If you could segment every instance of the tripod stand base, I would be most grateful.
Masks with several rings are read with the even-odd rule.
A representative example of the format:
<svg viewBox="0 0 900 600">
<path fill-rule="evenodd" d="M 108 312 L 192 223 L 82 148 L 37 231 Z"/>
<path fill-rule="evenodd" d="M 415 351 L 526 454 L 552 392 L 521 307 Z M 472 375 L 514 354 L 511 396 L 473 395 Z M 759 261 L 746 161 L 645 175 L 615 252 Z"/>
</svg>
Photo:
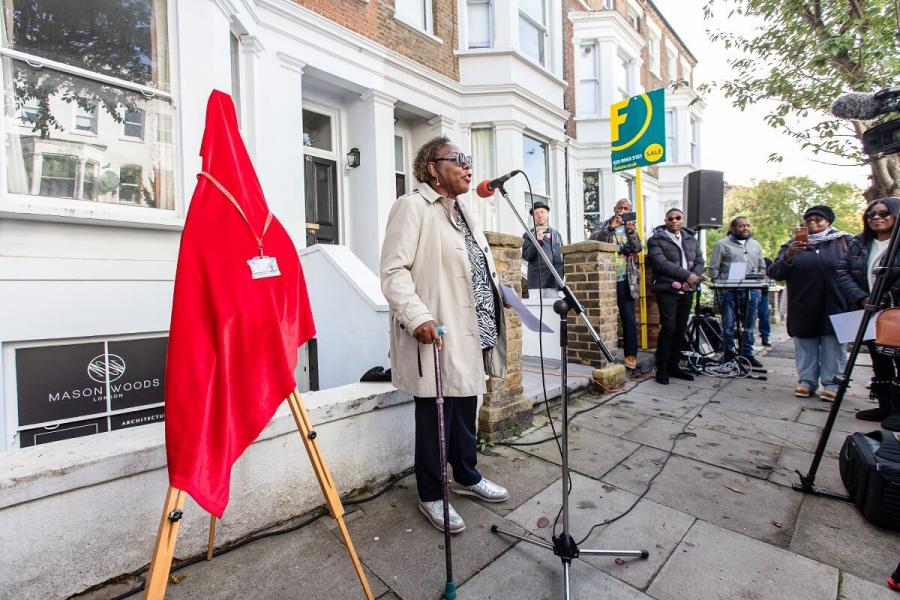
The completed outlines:
<svg viewBox="0 0 900 600">
<path fill-rule="evenodd" d="M 792 484 L 792 488 L 796 491 L 827 498 L 852 503 L 852 499 L 847 495 L 824 489 L 806 482 L 804 476 L 800 476 L 801 481 Z"/>
<path fill-rule="evenodd" d="M 600 556 L 631 557 L 645 559 L 649 557 L 649 553 L 646 549 L 636 550 L 606 550 L 580 549 L 570 535 L 564 534 L 553 538 L 555 544 L 551 544 L 501 529 L 496 525 L 491 525 L 491 531 L 495 533 L 500 534 L 540 547 L 553 551 L 566 564 L 571 563 L 571 560 L 581 555 Z"/>
</svg>

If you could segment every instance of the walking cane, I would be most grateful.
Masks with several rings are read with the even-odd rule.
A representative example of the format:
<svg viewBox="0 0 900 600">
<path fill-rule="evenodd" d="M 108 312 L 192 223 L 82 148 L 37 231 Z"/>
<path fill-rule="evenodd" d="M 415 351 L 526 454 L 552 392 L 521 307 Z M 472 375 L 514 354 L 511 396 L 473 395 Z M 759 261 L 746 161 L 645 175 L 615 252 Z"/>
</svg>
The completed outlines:
<svg viewBox="0 0 900 600">
<path fill-rule="evenodd" d="M 444 540 L 446 571 L 446 580 L 443 597 L 446 600 L 455 600 L 457 596 L 455 583 L 453 579 L 452 570 L 451 537 L 448 526 L 449 520 L 449 490 L 447 464 L 447 455 L 445 426 L 443 408 L 444 402 L 440 366 L 440 352 L 437 342 L 433 343 L 436 390 L 436 406 L 438 422 L 439 448 L 439 457 L 441 469 L 444 533 Z M 438 335 L 443 336 L 446 332 L 446 328 L 441 325 L 438 329 Z"/>
</svg>

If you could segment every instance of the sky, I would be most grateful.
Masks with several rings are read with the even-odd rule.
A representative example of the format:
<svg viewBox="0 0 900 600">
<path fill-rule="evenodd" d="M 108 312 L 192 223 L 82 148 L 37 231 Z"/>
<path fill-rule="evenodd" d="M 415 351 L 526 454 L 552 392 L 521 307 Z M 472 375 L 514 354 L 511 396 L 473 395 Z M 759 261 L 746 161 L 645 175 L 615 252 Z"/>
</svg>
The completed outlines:
<svg viewBox="0 0 900 600">
<path fill-rule="evenodd" d="M 764 120 L 766 112 L 761 106 L 750 106 L 743 112 L 732 106 L 731 101 L 717 92 L 704 96 L 706 103 L 701 130 L 701 168 L 724 171 L 726 182 L 738 185 L 747 185 L 757 180 L 806 175 L 820 183 L 832 181 L 850 182 L 862 188 L 868 187 L 869 168 L 858 166 L 837 166 L 817 162 L 837 163 L 838 159 L 830 155 L 815 155 L 810 151 L 802 151 L 799 145 L 779 130 L 769 127 Z M 727 55 L 722 47 L 709 41 L 706 30 L 714 27 L 714 22 L 704 20 L 702 8 L 706 0 L 652 0 L 698 61 L 694 74 L 695 87 L 705 81 L 721 81 L 730 77 L 732 72 L 726 60 L 736 55 Z M 768 156 L 774 152 L 780 153 L 785 159 L 780 163 L 768 163 Z M 734 20 L 728 23 L 730 28 L 735 28 Z"/>
</svg>

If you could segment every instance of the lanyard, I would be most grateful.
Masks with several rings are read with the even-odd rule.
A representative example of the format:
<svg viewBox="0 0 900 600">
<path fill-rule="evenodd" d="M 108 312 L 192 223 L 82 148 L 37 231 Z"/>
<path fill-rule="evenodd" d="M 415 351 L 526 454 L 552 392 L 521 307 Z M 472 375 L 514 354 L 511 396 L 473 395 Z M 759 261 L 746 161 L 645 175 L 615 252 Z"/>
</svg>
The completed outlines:
<svg viewBox="0 0 900 600">
<path fill-rule="evenodd" d="M 203 175 L 226 196 L 236 209 L 244 220 L 257 242 L 260 254 L 263 257 L 263 239 L 268 229 L 273 217 L 271 211 L 268 211 L 265 223 L 261 234 L 257 235 L 242 209 L 236 200 L 230 192 L 208 172 L 202 171 L 198 174 L 198 179 Z"/>
</svg>

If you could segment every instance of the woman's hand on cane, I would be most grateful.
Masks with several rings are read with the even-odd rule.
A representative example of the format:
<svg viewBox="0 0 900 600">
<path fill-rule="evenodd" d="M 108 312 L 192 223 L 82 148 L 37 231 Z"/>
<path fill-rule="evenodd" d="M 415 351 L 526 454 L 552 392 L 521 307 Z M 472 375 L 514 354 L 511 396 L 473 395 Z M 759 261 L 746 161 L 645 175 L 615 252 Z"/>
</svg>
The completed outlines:
<svg viewBox="0 0 900 600">
<path fill-rule="evenodd" d="M 420 343 L 427 344 L 436 343 L 439 350 L 441 347 L 442 343 L 437 324 L 434 320 L 428 320 L 413 331 L 413 335 Z"/>
</svg>

